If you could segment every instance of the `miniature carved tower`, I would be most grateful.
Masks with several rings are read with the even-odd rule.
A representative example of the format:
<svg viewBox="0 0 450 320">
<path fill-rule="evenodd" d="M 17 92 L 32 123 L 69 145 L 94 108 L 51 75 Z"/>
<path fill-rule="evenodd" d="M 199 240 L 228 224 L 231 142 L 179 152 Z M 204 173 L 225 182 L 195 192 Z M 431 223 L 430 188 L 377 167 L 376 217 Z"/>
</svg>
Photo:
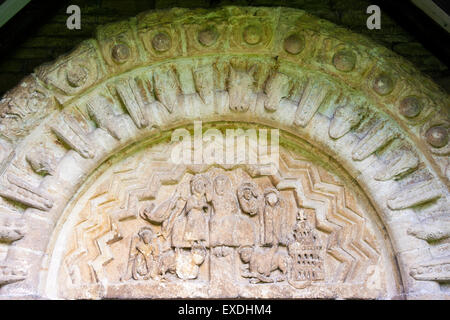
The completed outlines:
<svg viewBox="0 0 450 320">
<path fill-rule="evenodd" d="M 307 218 L 304 216 L 303 211 L 300 211 L 297 218 L 297 221 L 294 227 L 294 241 L 289 246 L 289 253 L 292 259 L 293 259 L 292 270 L 295 280 L 300 281 L 312 281 L 324 279 L 324 274 L 322 250 L 322 246 L 319 238 L 316 232 L 309 222 Z"/>
</svg>

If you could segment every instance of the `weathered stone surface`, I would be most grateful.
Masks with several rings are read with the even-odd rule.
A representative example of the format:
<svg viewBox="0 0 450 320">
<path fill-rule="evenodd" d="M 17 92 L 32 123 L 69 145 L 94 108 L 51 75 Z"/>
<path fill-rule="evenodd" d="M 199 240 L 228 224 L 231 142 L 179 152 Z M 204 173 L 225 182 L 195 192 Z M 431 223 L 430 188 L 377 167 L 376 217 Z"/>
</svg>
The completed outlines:
<svg viewBox="0 0 450 320">
<path fill-rule="evenodd" d="M 68 238 L 69 243 L 56 245 L 68 248 L 61 260 L 58 270 L 59 297 L 80 298 L 87 297 L 77 288 L 84 288 L 91 293 L 99 284 L 120 287 L 127 291 L 139 284 L 141 292 L 138 296 L 189 297 L 203 296 L 205 290 L 211 290 L 216 297 L 234 297 L 238 296 L 275 297 L 311 294 L 316 297 L 331 297 L 341 284 L 348 286 L 364 283 L 367 296 L 378 297 L 386 287 L 385 271 L 380 269 L 387 257 L 381 254 L 380 241 L 374 233 L 370 216 L 365 216 L 359 208 L 362 204 L 341 202 L 356 199 L 350 191 L 338 186 L 333 178 L 304 159 L 293 158 L 287 153 L 282 154 L 290 164 L 277 174 L 292 180 L 290 171 L 305 170 L 327 185 L 322 201 L 329 196 L 337 197 L 333 203 L 319 202 L 311 208 L 316 187 L 309 190 L 274 186 L 271 176 L 252 177 L 245 168 L 228 169 L 214 168 L 195 173 L 188 173 L 185 166 L 179 166 L 176 171 L 170 171 L 170 158 L 162 165 L 155 158 L 170 157 L 171 147 L 162 154 L 151 149 L 138 153 L 115 167 L 88 190 L 87 202 L 79 202 L 81 211 L 73 213 L 77 218 Z M 139 199 L 149 198 L 154 200 L 142 200 L 129 209 L 140 211 L 140 215 L 131 220 L 115 220 L 112 214 L 118 207 L 122 207 L 133 193 Z M 308 182 L 308 175 L 297 176 L 299 186 Z M 168 286 L 164 293 L 156 291 L 161 281 Z M 350 223 L 338 224 L 339 217 L 348 219 Z M 115 293 L 107 291 L 106 297 L 120 297 Z M 134 169 L 124 175 L 123 166 Z M 317 287 L 330 293 L 314 293 Z M 118 203 L 112 207 L 105 199 Z M 297 199 L 300 192 L 305 199 Z M 118 187 L 103 189 L 114 184 Z M 360 235 L 352 237 L 353 231 Z M 137 181 L 132 176 L 140 176 Z"/>
<path fill-rule="evenodd" d="M 446 239 L 450 237 L 450 216 L 445 215 L 426 219 L 420 223 L 411 227 L 408 231 L 409 234 L 413 235 L 418 238 L 431 242 L 432 241 L 437 241 Z"/>
<path fill-rule="evenodd" d="M 4 216 L 0 216 L 0 243 L 11 243 L 15 241 L 19 240 L 24 237 L 25 231 L 25 223 L 17 218 L 15 218 Z"/>
<path fill-rule="evenodd" d="M 39 122 L 55 109 L 56 105 L 53 97 L 51 97 L 43 87 L 38 84 L 34 77 L 28 76 L 16 87 L 12 89 L 4 95 L 0 101 L 0 119 L 1 117 L 0 131 L 3 136 L 13 141 L 24 137 L 39 124 Z"/>
<path fill-rule="evenodd" d="M 65 102 L 72 96 L 76 95 L 99 81 L 104 75 L 100 61 L 99 54 L 96 50 L 96 44 L 92 41 L 85 41 L 70 53 L 57 59 L 54 63 L 43 65 L 37 68 L 36 73 L 37 77 L 43 81 L 48 87 L 56 89 L 55 96 L 60 102 Z"/>
<path fill-rule="evenodd" d="M 96 40 L 88 40 L 72 52 L 41 68 L 3 98 L 0 149 L 0 207 L 7 212 L 0 222 L 0 242 L 7 251 L 0 262 L 0 297 L 35 296 L 46 298 L 157 298 L 167 297 L 348 298 L 368 299 L 413 298 L 425 293 L 431 297 L 446 296 L 440 288 L 448 279 L 448 223 L 449 191 L 448 96 L 399 57 L 365 39 L 297 10 L 278 8 L 250 8 L 228 7 L 212 11 L 169 10 L 143 13 L 135 19 L 99 28 Z M 235 162 L 203 163 L 202 156 L 189 165 L 170 157 L 177 144 L 169 138 L 182 128 L 194 129 L 203 120 L 204 150 L 209 150 L 228 129 L 239 129 L 240 144 L 256 150 L 250 129 L 280 129 L 278 166 L 251 163 L 239 155 Z M 199 141 L 194 139 L 188 149 L 197 148 Z"/>
<path fill-rule="evenodd" d="M 20 271 L 17 267 L 2 265 L 0 265 L 0 286 L 1 286 L 13 283 L 24 280 L 26 276 L 27 275 L 25 271 L 21 270 Z"/>
</svg>

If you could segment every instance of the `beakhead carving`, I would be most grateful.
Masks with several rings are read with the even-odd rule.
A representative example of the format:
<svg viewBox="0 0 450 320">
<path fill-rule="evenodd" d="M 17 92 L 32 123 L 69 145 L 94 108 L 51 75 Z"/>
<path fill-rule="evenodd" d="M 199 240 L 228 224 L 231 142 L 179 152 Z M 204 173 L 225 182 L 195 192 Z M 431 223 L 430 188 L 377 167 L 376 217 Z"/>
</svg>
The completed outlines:
<svg viewBox="0 0 450 320">
<path fill-rule="evenodd" d="M 404 298 L 448 298 L 448 218 L 450 169 L 448 95 L 405 60 L 363 37 L 295 9 L 279 8 L 226 7 L 208 11 L 181 9 L 145 12 L 129 20 L 99 27 L 94 39 L 86 40 L 70 53 L 39 67 L 0 100 L 0 210 L 0 297 L 87 298 L 159 298 L 163 297 L 338 298 L 379 299 Z M 175 164 L 169 155 L 179 142 L 169 140 L 172 132 L 183 126 L 188 134 L 194 121 L 202 121 L 204 130 L 214 130 L 216 136 L 231 128 L 262 128 L 280 129 L 280 164 L 270 175 L 260 165 L 242 162 Z"/>
</svg>

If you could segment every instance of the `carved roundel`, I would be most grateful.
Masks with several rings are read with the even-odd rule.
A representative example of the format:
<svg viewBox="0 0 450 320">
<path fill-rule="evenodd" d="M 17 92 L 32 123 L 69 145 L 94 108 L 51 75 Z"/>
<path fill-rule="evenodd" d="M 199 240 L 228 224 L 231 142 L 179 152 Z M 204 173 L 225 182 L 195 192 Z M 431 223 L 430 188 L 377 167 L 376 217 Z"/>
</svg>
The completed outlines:
<svg viewBox="0 0 450 320">
<path fill-rule="evenodd" d="M 112 47 L 111 51 L 111 55 L 114 61 L 119 64 L 126 62 L 130 57 L 130 49 L 126 44 L 120 43 L 122 44 L 116 44 Z"/>
<path fill-rule="evenodd" d="M 60 57 L 52 67 L 47 68 L 39 67 L 36 71 L 40 78 L 44 80 L 48 85 L 58 90 L 65 95 L 73 95 L 84 90 L 98 81 L 98 79 L 102 77 L 103 73 L 98 58 L 98 53 L 96 52 L 93 44 L 89 42 L 86 42 L 82 44 L 74 51 L 70 57 L 64 56 Z"/>
<path fill-rule="evenodd" d="M 66 71 L 66 79 L 70 86 L 74 87 L 74 88 L 82 86 L 86 83 L 88 77 L 89 71 L 84 67 L 80 64 L 75 66 Z"/>
<path fill-rule="evenodd" d="M 215 44 L 219 37 L 219 34 L 217 29 L 212 25 L 203 28 L 199 31 L 198 36 L 198 41 L 203 45 L 207 47 L 211 46 Z"/>
<path fill-rule="evenodd" d="M 376 76 L 373 81 L 372 87 L 374 91 L 378 94 L 382 96 L 387 95 L 393 91 L 395 83 L 391 76 L 385 73 L 383 73 Z"/>
<path fill-rule="evenodd" d="M 305 46 L 304 39 L 300 34 L 292 34 L 285 38 L 283 46 L 284 50 L 289 53 L 295 55 L 301 52 Z"/>
<path fill-rule="evenodd" d="M 333 63 L 336 68 L 337 69 L 341 71 L 346 72 L 350 71 L 354 69 L 356 64 L 356 55 L 353 51 L 349 50 L 341 50 L 337 52 L 336 52 L 333 57 Z"/>
<path fill-rule="evenodd" d="M 171 43 L 172 41 L 170 37 L 167 33 L 163 32 L 157 32 L 153 37 L 151 41 L 151 42 L 153 49 L 159 52 L 163 52 L 169 50 L 171 47 Z"/>
<path fill-rule="evenodd" d="M 448 217 L 450 169 L 448 95 L 405 60 L 365 38 L 298 10 L 282 8 L 226 7 L 210 11 L 179 9 L 145 12 L 130 20 L 99 27 L 94 39 L 85 40 L 72 52 L 36 69 L 0 100 L 0 298 L 22 297 L 83 298 L 158 297 L 367 298 L 448 298 L 450 221 Z M 223 128 L 233 129 L 255 142 L 249 128 L 259 129 L 263 138 L 269 129 L 280 129 L 278 171 L 266 174 L 267 167 L 241 162 L 237 165 L 224 163 L 175 163 L 169 156 L 176 141 L 169 138 L 190 135 L 200 123 L 207 134 L 205 150 L 211 150 L 211 136 L 225 135 Z"/>
<path fill-rule="evenodd" d="M 419 115 L 423 108 L 422 103 L 418 97 L 413 96 L 409 96 L 401 100 L 399 107 L 399 112 L 405 117 L 409 118 L 413 118 Z"/>
<path fill-rule="evenodd" d="M 232 45 L 245 49 L 251 50 L 254 48 L 268 49 L 267 47 L 273 40 L 273 31 L 270 26 L 273 22 L 273 18 L 264 16 L 256 18 L 249 19 L 240 17 L 235 19 L 235 24 L 233 24 L 232 29 L 233 36 L 231 40 L 232 40 Z"/>
</svg>

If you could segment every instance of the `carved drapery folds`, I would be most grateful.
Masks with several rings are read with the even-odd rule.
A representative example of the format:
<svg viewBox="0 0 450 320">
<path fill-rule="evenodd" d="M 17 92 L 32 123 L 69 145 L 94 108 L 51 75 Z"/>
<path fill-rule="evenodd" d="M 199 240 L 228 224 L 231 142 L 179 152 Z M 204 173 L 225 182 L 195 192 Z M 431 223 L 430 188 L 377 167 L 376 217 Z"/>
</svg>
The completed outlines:
<svg viewBox="0 0 450 320">
<path fill-rule="evenodd" d="M 0 158 L 1 164 L 0 207 L 7 217 L 20 218 L 29 231 L 8 228 L 0 229 L 0 266 L 0 296 L 58 296 L 48 285 L 60 277 L 59 266 L 65 266 L 73 287 L 91 285 L 90 297 L 100 296 L 110 273 L 108 267 L 118 261 L 113 249 L 128 244 L 121 252 L 119 286 L 137 282 L 145 296 L 148 284 L 157 278 L 169 282 L 185 281 L 214 283 L 211 295 L 236 295 L 234 290 L 217 284 L 231 279 L 217 277 L 211 270 L 230 268 L 243 286 L 288 286 L 295 296 L 312 297 L 317 283 L 351 283 L 366 270 L 374 287 L 363 293 L 378 298 L 386 298 L 397 294 L 403 297 L 445 297 L 448 279 L 449 149 L 448 96 L 429 80 L 421 76 L 409 63 L 366 39 L 295 9 L 226 7 L 213 11 L 194 11 L 179 9 L 143 13 L 127 21 L 100 27 L 94 39 L 87 40 L 70 53 L 40 67 L 0 100 Z M 280 128 L 287 145 L 301 145 L 296 152 L 328 155 L 309 159 L 312 166 L 345 171 L 360 188 L 354 197 L 360 199 L 367 197 L 382 222 L 371 231 L 387 229 L 390 244 L 362 239 L 365 227 L 347 239 L 334 229 L 351 221 L 360 227 L 368 218 L 355 208 L 347 209 L 344 201 L 324 210 L 318 204 L 345 198 L 340 184 L 330 185 L 311 178 L 312 190 L 297 181 L 306 169 L 294 169 L 299 163 L 290 156 L 279 163 L 286 177 L 272 176 L 271 182 L 263 185 L 256 177 L 263 174 L 260 167 L 248 166 L 246 180 L 233 178 L 237 169 L 194 170 L 159 159 L 155 166 L 161 169 L 147 188 L 127 194 L 126 201 L 106 215 L 94 213 L 96 207 L 110 202 L 108 198 L 91 202 L 95 222 L 88 217 L 73 228 L 78 241 L 91 232 L 101 254 L 92 258 L 80 242 L 67 258 L 53 247 L 64 234 L 73 234 L 64 223 L 72 211 L 82 212 L 69 200 L 90 186 L 97 176 L 96 168 L 128 154 L 127 147 L 140 142 L 161 139 L 177 127 L 191 124 L 195 120 L 210 122 L 251 123 Z M 374 262 L 385 251 L 397 256 L 398 266 L 385 273 L 401 279 L 401 285 L 383 288 L 383 277 Z M 94 200 L 119 188 L 111 185 L 91 195 Z M 351 296 L 342 285 L 327 296 Z M 166 184 L 178 187 L 160 197 L 157 189 Z M 339 261 L 338 272 L 329 276 L 330 258 Z M 76 269 L 78 259 L 86 259 L 90 262 Z M 339 163 L 339 170 L 326 167 L 333 161 Z M 263 296 L 257 292 L 241 290 L 249 296 Z M 124 167 L 122 174 L 136 174 Z M 122 227 L 131 221 L 137 225 Z"/>
<path fill-rule="evenodd" d="M 365 297 L 377 297 L 387 288 L 384 264 L 390 259 L 380 247 L 382 239 L 374 233 L 372 222 L 355 201 L 354 194 L 337 183 L 337 179 L 311 163 L 286 151 L 281 153 L 287 164 L 276 176 L 252 175 L 249 167 L 238 167 L 226 169 L 219 166 L 199 168 L 193 173 L 184 165 L 173 168 L 168 161 L 160 162 L 153 159 L 170 157 L 172 145 L 162 150 L 148 150 L 137 154 L 124 162 L 120 162 L 102 178 L 100 183 L 86 192 L 86 202 L 79 202 L 81 211 L 72 213 L 79 218 L 73 222 L 59 270 L 59 295 L 73 299 L 85 297 L 78 289 L 97 290 L 98 286 L 109 284 L 107 292 L 95 291 L 105 297 L 118 297 L 123 289 L 139 286 L 142 291 L 131 297 L 150 295 L 169 297 L 182 297 L 186 295 L 195 297 L 218 296 L 236 296 L 299 297 L 304 289 L 313 296 L 329 297 L 339 291 L 339 285 L 354 288 L 364 283 Z M 114 213 L 119 207 L 137 211 L 126 219 L 119 219 Z M 161 282 L 165 284 L 166 292 L 154 292 Z M 293 179 L 291 172 L 304 172 Z M 324 289 L 329 293 L 321 294 L 315 291 Z M 285 185 L 295 181 L 298 187 Z M 310 179 L 318 181 L 312 186 Z"/>
</svg>

